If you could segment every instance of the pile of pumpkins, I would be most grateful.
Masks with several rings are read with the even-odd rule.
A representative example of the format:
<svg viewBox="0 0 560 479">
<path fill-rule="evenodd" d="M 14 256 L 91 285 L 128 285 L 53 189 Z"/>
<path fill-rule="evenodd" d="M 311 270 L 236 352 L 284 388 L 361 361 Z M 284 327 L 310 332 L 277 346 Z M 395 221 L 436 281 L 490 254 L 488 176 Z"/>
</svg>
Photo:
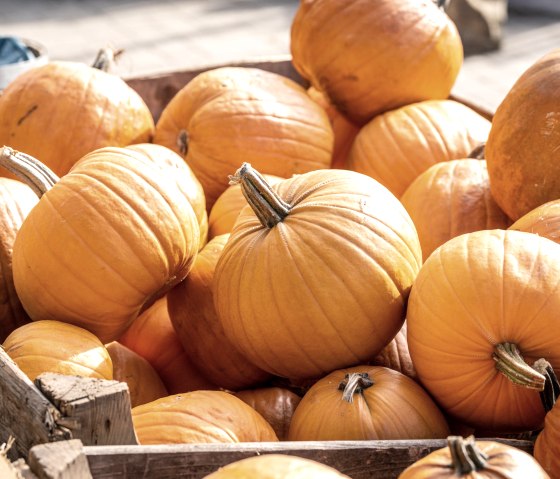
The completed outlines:
<svg viewBox="0 0 560 479">
<path fill-rule="evenodd" d="M 6 351 L 32 380 L 45 370 L 128 382 L 134 425 L 140 444 L 304 440 L 416 439 L 449 437 L 444 459 L 424 458 L 432 468 L 454 465 L 458 475 L 490 467 L 495 457 L 517 477 L 560 476 L 556 371 L 560 371 L 560 227 L 560 49 L 537 61 L 516 81 L 491 120 L 448 97 L 463 60 L 461 41 L 454 24 L 433 0 L 304 0 L 292 20 L 291 39 L 292 63 L 307 83 L 306 88 L 285 77 L 256 68 L 224 67 L 202 72 L 174 95 L 156 122 L 140 96 L 120 78 L 98 68 L 67 62 L 53 62 L 20 75 L 0 95 L 0 137 L 1 267 L 0 339 Z M 465 437 L 542 431 L 536 439 L 535 458 L 503 445 Z M 344 477 L 333 471 L 312 477 Z M 401 477 L 420 477 L 411 469 Z"/>
</svg>

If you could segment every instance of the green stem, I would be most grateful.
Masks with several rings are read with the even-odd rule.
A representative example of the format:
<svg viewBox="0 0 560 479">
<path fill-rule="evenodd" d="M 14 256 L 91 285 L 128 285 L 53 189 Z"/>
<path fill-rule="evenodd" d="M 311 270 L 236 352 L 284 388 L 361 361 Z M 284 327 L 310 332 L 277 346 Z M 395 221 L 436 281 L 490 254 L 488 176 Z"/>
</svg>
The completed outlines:
<svg viewBox="0 0 560 479">
<path fill-rule="evenodd" d="M 539 391 L 543 391 L 545 384 L 545 376 L 537 371 L 526 363 L 521 355 L 519 350 L 515 344 L 511 343 L 500 343 L 494 348 L 493 358 L 496 362 L 496 368 L 510 380 L 515 384 L 531 389 Z"/>
<path fill-rule="evenodd" d="M 39 198 L 50 189 L 59 181 L 59 177 L 45 165 L 33 157 L 24 153 L 15 150 L 7 146 L 0 148 L 0 165 L 18 177 L 34 191 Z"/>
<path fill-rule="evenodd" d="M 449 436 L 447 440 L 453 467 L 457 476 L 464 476 L 485 468 L 488 458 L 489 457 L 477 448 L 474 437 L 470 436 L 464 440 L 461 436 Z"/>
<path fill-rule="evenodd" d="M 291 205 L 283 201 L 280 197 L 270 186 L 259 172 L 251 167 L 250 163 L 244 163 L 234 175 L 229 177 L 231 184 L 240 184 L 244 196 L 263 226 L 268 228 L 272 228 L 287 217 L 291 209 Z"/>
<path fill-rule="evenodd" d="M 374 381 L 370 378 L 368 373 L 351 373 L 345 375 L 345 379 L 339 384 L 338 389 L 343 391 L 342 399 L 349 403 L 353 403 L 354 394 L 361 393 L 366 389 L 374 385 Z"/>
</svg>

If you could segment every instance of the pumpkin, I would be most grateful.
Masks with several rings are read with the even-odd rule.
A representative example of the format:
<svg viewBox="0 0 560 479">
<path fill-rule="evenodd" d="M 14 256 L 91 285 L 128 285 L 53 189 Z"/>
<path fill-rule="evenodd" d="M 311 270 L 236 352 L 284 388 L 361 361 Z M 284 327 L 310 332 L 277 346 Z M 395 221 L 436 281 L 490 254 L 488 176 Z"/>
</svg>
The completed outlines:
<svg viewBox="0 0 560 479">
<path fill-rule="evenodd" d="M 247 201 L 243 195 L 240 184 L 232 184 L 220 195 L 214 204 L 210 212 L 209 219 L 209 231 L 208 235 L 209 239 L 213 238 L 220 235 L 230 233 L 240 212 L 243 207 L 247 206 Z M 276 176 L 264 174 L 263 176 L 270 186 L 284 179 Z"/>
<path fill-rule="evenodd" d="M 13 281 L 12 266 L 12 251 L 15 238 L 24 219 L 38 201 L 37 196 L 29 187 L 21 182 L 6 178 L 0 178 L 0 276 L 2 285 L 0 289 L 0 342 L 4 341 L 13 330 L 22 325 L 31 321 L 26 313 L 16 293 Z"/>
<path fill-rule="evenodd" d="M 347 160 L 347 168 L 370 176 L 384 185 L 396 196 L 400 198 L 412 182 L 432 165 L 445 161 L 464 158 L 481 142 L 486 140 L 490 127 L 490 122 L 470 108 L 454 100 L 434 100 L 410 104 L 377 116 L 361 128 L 354 141 Z"/>
<path fill-rule="evenodd" d="M 13 251 L 13 274 L 16 291 L 26 311 L 33 320 L 50 318 L 75 324 L 93 332 L 105 343 L 117 339 L 140 312 L 188 274 L 198 250 L 200 234 L 196 217 L 188 200 L 178 188 L 175 178 L 141 154 L 130 149 L 109 147 L 96 150 L 85 156 L 60 180 L 42 164 L 29 156 L 5 147 L 0 153 L 1 161 L 9 167 L 28 171 L 28 181 L 40 189 L 41 198 L 25 219 L 17 235 Z"/>
<path fill-rule="evenodd" d="M 315 383 L 304 396 L 294 412 L 289 430 L 288 439 L 298 441 L 359 440 L 428 439 L 446 437 L 449 433 L 448 426 L 442 412 L 420 385 L 413 380 L 398 372 L 384 367 L 362 365 L 334 371 Z"/>
<path fill-rule="evenodd" d="M 417 375 L 409 351 L 407 339 L 407 323 L 405 321 L 396 336 L 392 339 L 390 343 L 382 349 L 380 353 L 368 362 L 373 365 L 386 367 L 397 371 L 416 380 Z"/>
<path fill-rule="evenodd" d="M 15 149 L 23 151 L 37 158 L 59 176 L 66 174 L 75 162 L 90 151 L 107 146 L 124 146 L 134 143 L 150 142 L 154 131 L 154 120 L 147 106 L 138 94 L 117 76 L 81 63 L 62 61 L 54 61 L 29 70 L 18 76 L 4 89 L 0 98 L 0 146 L 9 145 Z M 1 176 L 12 176 L 6 171 L 0 171 Z"/>
<path fill-rule="evenodd" d="M 239 391 L 234 394 L 261 414 L 266 421 L 272 426 L 277 436 L 280 441 L 287 440 L 289 428 L 292 416 L 301 399 L 301 397 L 288 389 L 279 387 L 261 387 L 263 388 L 249 389 Z"/>
<path fill-rule="evenodd" d="M 523 231 L 533 233 L 549 239 L 560 244 L 560 200 L 553 200 L 535 208 L 518 219 L 508 228 L 512 230 Z"/>
<path fill-rule="evenodd" d="M 7 337 L 2 346 L 5 351 L 25 374 L 33 381 L 42 373 L 47 372 L 110 380 L 113 379 L 113 369 L 111 357 L 103 344 L 95 335 L 80 327 L 58 321 L 48 320 L 42 320 L 29 323 L 17 328 Z"/>
<path fill-rule="evenodd" d="M 250 387 L 265 381 L 270 375 L 253 364 L 230 343 L 217 316 L 213 301 L 212 282 L 216 265 L 229 236 L 229 234 L 214 237 L 199 254 L 189 275 L 168 293 L 168 310 L 171 321 L 187 355 L 196 368 L 213 383 L 223 388 L 235 390 Z"/>
<path fill-rule="evenodd" d="M 216 471 L 204 477 L 204 479 L 237 479 L 241 478 L 248 479 L 325 479 L 349 478 L 330 467 L 316 461 L 287 454 L 264 454 L 239 460 L 220 468 Z"/>
<path fill-rule="evenodd" d="M 476 441 L 472 435 L 465 439 L 460 436 L 448 436 L 447 441 L 449 446 L 436 450 L 412 464 L 399 475 L 399 479 L 423 479 L 432 478 L 451 479 L 458 478 L 481 479 L 500 479 L 504 478 L 513 479 L 549 479 L 548 475 L 531 455 L 515 447 L 495 441 Z"/>
<path fill-rule="evenodd" d="M 359 131 L 360 127 L 345 117 L 328 99 L 322 92 L 313 87 L 309 87 L 307 91 L 310 97 L 325 109 L 330 121 L 334 136 L 334 143 L 331 163 L 330 168 L 346 168 L 346 160 L 354 139 Z"/>
<path fill-rule="evenodd" d="M 438 247 L 450 239 L 461 234 L 486 229 L 507 229 L 511 221 L 493 199 L 490 190 L 486 162 L 482 160 L 470 159 L 458 159 L 433 165 L 415 179 L 402 196 L 401 200 L 415 224 L 420 241 L 424 261 Z"/>
<path fill-rule="evenodd" d="M 336 0 L 310 0 L 301 2 L 292 23 L 290 47 L 294 66 L 303 77 L 309 80 L 312 86 L 325 93 L 332 103 L 351 120 L 362 125 L 378 114 L 416 101 L 447 98 L 455 81 L 463 61 L 462 44 L 456 27 L 446 14 L 431 0 L 354 0 L 343 2 Z"/>
<path fill-rule="evenodd" d="M 168 311 L 167 295 L 158 300 L 136 318 L 130 326 L 119 339 L 119 343 L 127 347 L 147 360 L 158 373 L 170 394 L 177 394 L 200 389 L 218 389 L 191 362 L 185 352 L 171 322 Z"/>
<path fill-rule="evenodd" d="M 248 405 L 231 394 L 221 391 L 208 391 L 198 390 L 179 395 L 169 396 L 131 409 L 134 428 L 140 444 L 219 443 L 228 443 L 274 441 L 278 440 L 272 428 L 261 415 Z"/>
<path fill-rule="evenodd" d="M 304 88 L 286 77 L 259 69 L 242 67 L 224 67 L 205 71 L 193 79 L 174 96 L 165 107 L 156 125 L 154 142 L 169 147 L 183 156 L 201 183 L 205 192 L 208 212 L 219 195 L 228 187 L 228 176 L 246 161 L 251 162 L 264 173 L 284 177 L 330 166 L 333 144 L 333 133 L 327 116 L 323 109 L 308 96 Z"/>
<path fill-rule="evenodd" d="M 113 379 L 118 381 L 127 383 L 130 395 L 131 408 L 169 395 L 161 379 L 149 362 L 136 353 L 119 343 L 114 341 L 105 345 L 111 358 L 113 366 Z"/>
<path fill-rule="evenodd" d="M 421 264 L 421 255 L 417 233 L 409 216 L 400 202 L 376 181 L 364 175 L 344 170 L 318 170 L 286 179 L 271 188 L 251 165 L 244 164 L 235 176 L 252 208 L 244 208 L 218 261 L 213 286 L 216 309 L 227 337 L 255 365 L 275 375 L 294 379 L 318 377 L 335 369 L 366 361 L 376 355 L 396 335 L 404 320 L 404 311 L 410 288 Z"/>
<path fill-rule="evenodd" d="M 205 198 L 204 192 L 200 183 L 192 171 L 180 156 L 169 148 L 160 145 L 147 143 L 129 145 L 128 148 L 141 153 L 165 169 L 171 168 L 175 175 L 177 181 L 177 185 L 180 190 L 189 201 L 197 218 L 200 232 L 199 248 L 201 248 L 206 244 L 208 231 L 208 216 L 206 211 Z"/>
<path fill-rule="evenodd" d="M 492 120 L 492 126 L 485 149 L 491 190 L 496 201 L 500 206 L 514 221 L 539 206 L 560 197 L 560 165 L 558 161 L 558 146 L 560 142 L 560 98 L 557 93 L 560 88 L 560 49 L 556 49 L 539 59 L 520 76 L 499 105 Z"/>
<path fill-rule="evenodd" d="M 444 410 L 458 420 L 478 429 L 500 432 L 514 432 L 540 429 L 545 413 L 539 399 L 538 391 L 544 388 L 544 376 L 530 366 L 541 357 L 549 361 L 556 371 L 560 366 L 560 345 L 557 340 L 560 330 L 557 311 L 560 306 L 560 247 L 550 240 L 525 232 L 497 230 L 485 230 L 457 236 L 439 247 L 424 263 L 413 286 L 408 303 L 407 318 L 409 350 L 420 381 Z"/>
</svg>

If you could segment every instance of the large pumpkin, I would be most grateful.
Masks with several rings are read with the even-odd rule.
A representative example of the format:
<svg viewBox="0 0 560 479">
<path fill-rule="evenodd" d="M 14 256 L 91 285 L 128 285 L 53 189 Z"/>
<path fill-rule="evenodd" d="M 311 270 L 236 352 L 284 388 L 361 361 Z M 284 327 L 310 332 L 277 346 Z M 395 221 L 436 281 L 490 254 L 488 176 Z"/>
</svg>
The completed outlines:
<svg viewBox="0 0 560 479">
<path fill-rule="evenodd" d="M 423 265 L 412 289 L 407 309 L 408 345 L 419 379 L 445 411 L 460 421 L 476 428 L 500 432 L 535 430 L 541 427 L 545 413 L 540 401 L 538 391 L 544 388 L 544 376 L 530 366 L 538 359 L 543 358 L 549 361 L 557 372 L 560 367 L 560 321 L 558 315 L 560 304 L 560 246 L 549 240 L 526 232 L 495 230 L 484 230 L 455 237 L 437 249 Z"/>
<path fill-rule="evenodd" d="M 560 198 L 560 163 L 558 159 L 558 146 L 560 142 L 560 98 L 558 94 L 560 87 L 560 48 L 542 57 L 521 75 L 498 107 L 492 121 L 492 126 L 485 149 L 491 190 L 496 201 L 501 207 L 514 221 L 540 205 Z"/>
<path fill-rule="evenodd" d="M 462 44 L 456 27 L 446 14 L 431 0 L 307 0 L 301 2 L 294 18 L 291 29 L 291 51 L 295 67 L 316 88 L 326 94 L 338 109 L 352 120 L 360 124 L 367 122 L 376 114 L 421 100 L 447 98 L 462 64 L 463 56 Z"/>
<path fill-rule="evenodd" d="M 217 198 L 228 186 L 228 176 L 245 162 L 251 162 L 264 173 L 284 177 L 330 166 L 333 145 L 333 133 L 327 116 L 323 109 L 308 96 L 304 88 L 285 77 L 259 69 L 239 67 L 224 67 L 203 72 L 192 80 L 172 98 L 163 111 L 157 123 L 154 142 L 167 146 L 183 156 L 201 183 L 205 192 L 209 211 Z"/>
<path fill-rule="evenodd" d="M 218 262 L 214 278 L 214 298 L 217 311 L 227 337 L 254 364 L 276 375 L 291 378 L 310 378 L 320 376 L 337 368 L 367 361 L 378 353 L 396 334 L 403 323 L 406 299 L 421 262 L 419 243 L 414 225 L 400 202 L 381 185 L 367 176 L 344 170 L 321 170 L 295 176 L 269 187 L 255 169 L 245 163 L 236 176 L 255 212 L 249 206 L 243 209 Z"/>
<path fill-rule="evenodd" d="M 148 108 L 140 96 L 119 77 L 81 63 L 61 61 L 54 61 L 21 74 L 8 85 L 0 97 L 0 146 L 7 145 L 36 157 L 59 176 L 66 174 L 74 163 L 90 151 L 107 146 L 124 146 L 134 143 L 150 142 L 154 131 L 154 120 Z M 8 172 L 1 169 L 0 176 L 8 176 Z"/>
<path fill-rule="evenodd" d="M 347 165 L 349 169 L 369 175 L 384 185 L 399 198 L 414 180 L 431 166 L 440 162 L 456 159 L 467 158 L 471 151 L 482 142 L 486 141 L 490 127 L 490 122 L 470 108 L 453 100 L 434 100 L 410 104 L 377 116 L 362 128 L 357 135 L 348 156 Z"/>
<path fill-rule="evenodd" d="M 14 282 L 18 296 L 27 312 L 33 320 L 52 318 L 81 326 L 93 332 L 104 342 L 117 339 L 143 308 L 186 276 L 191 267 L 198 249 L 200 235 L 197 220 L 189 201 L 178 188 L 174 176 L 139 153 L 129 149 L 108 147 L 94 151 L 83 158 L 59 181 L 39 163 L 8 148 L 3 148 L 2 160 L 16 168 L 32 166 L 28 173 L 30 183 L 45 178 L 49 183 L 43 185 L 44 194 L 22 224 L 14 244 L 13 261 Z"/>
</svg>

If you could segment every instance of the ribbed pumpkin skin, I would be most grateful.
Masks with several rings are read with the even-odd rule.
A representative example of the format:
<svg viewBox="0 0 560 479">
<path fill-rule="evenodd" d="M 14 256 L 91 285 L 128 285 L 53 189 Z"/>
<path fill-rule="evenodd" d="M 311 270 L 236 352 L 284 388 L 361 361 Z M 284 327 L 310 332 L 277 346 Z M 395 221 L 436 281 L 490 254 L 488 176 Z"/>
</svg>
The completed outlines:
<svg viewBox="0 0 560 479">
<path fill-rule="evenodd" d="M 205 198 L 204 192 L 200 183 L 188 165 L 184 162 L 183 158 L 172 150 L 161 145 L 145 143 L 128 146 L 127 148 L 140 152 L 150 159 L 164 168 L 171 168 L 176 175 L 177 185 L 179 189 L 188 199 L 193 209 L 198 221 L 200 232 L 200 240 L 199 247 L 201 248 L 206 244 L 208 231 L 208 217 L 206 209 Z"/>
<path fill-rule="evenodd" d="M 197 221 L 190 203 L 177 188 L 175 179 L 140 154 L 129 149 L 106 147 L 88 154 L 66 175 L 43 196 L 24 221 L 14 243 L 13 262 L 14 283 L 22 304 L 32 319 L 53 318 L 81 326 L 93 332 L 105 343 L 120 336 L 145 304 L 187 275 L 196 255 L 200 235 Z"/>
<path fill-rule="evenodd" d="M 272 426 L 279 440 L 287 440 L 288 433 L 291 419 L 296 408 L 302 398 L 288 389 L 277 387 L 262 387 L 264 388 L 250 389 L 236 392 L 235 395 L 253 408 L 266 419 L 268 423 Z"/>
<path fill-rule="evenodd" d="M 558 146 L 560 142 L 560 98 L 558 94 L 560 87 L 560 49 L 556 49 L 535 62 L 516 82 L 498 107 L 492 121 L 492 126 L 486 146 L 486 154 L 492 194 L 499 205 L 514 221 L 539 206 L 560 197 L 560 164 L 558 160 Z"/>
<path fill-rule="evenodd" d="M 560 330 L 557 311 L 560 306 L 560 247 L 549 240 L 532 234 L 516 231 L 486 230 L 462 235 L 452 239 L 436 250 L 423 265 L 414 284 L 408 303 L 407 316 L 409 350 L 420 380 L 444 410 L 459 420 L 476 428 L 499 432 L 535 430 L 541 427 L 545 412 L 537 391 L 515 385 L 497 370 L 493 355 L 495 345 L 504 342 L 515 343 L 529 366 L 543 356 L 557 371 L 560 367 L 560 346 L 557 340 Z"/>
<path fill-rule="evenodd" d="M 98 338 L 85 329 L 59 321 L 43 320 L 23 325 L 15 330 L 7 337 L 2 346 L 6 352 L 32 381 L 41 373 L 48 372 L 111 380 L 113 376 L 113 369 L 111 357 L 103 344 Z"/>
<path fill-rule="evenodd" d="M 320 170 L 296 176 L 278 183 L 273 187 L 282 199 L 292 206 L 290 215 L 271 229 L 262 226 L 249 206 L 242 210 L 218 263 L 214 278 L 214 297 L 217 311 L 227 336 L 254 364 L 276 375 L 297 379 L 318 377 L 337 368 L 366 361 L 378 353 L 399 330 L 404 319 L 404 309 L 409 290 L 421 264 L 421 254 L 416 231 L 404 207 L 383 187 L 367 176 L 344 170 Z"/>
<path fill-rule="evenodd" d="M 336 479 L 349 478 L 347 476 L 326 465 L 309 459 L 283 454 L 265 454 L 263 455 L 246 458 L 229 464 L 206 476 L 204 479 Z"/>
<path fill-rule="evenodd" d="M 483 469 L 465 474 L 459 474 L 451 466 L 452 458 L 448 447 L 437 450 L 422 458 L 403 471 L 398 479 L 456 479 L 460 478 L 471 479 L 550 479 L 534 458 L 526 452 L 514 447 L 494 441 L 476 441 L 476 447 L 483 453 L 487 455 L 487 465 Z"/>
<path fill-rule="evenodd" d="M 560 403 L 557 403 L 547 414 L 545 418 L 544 428 L 539 434 L 535 442 L 533 453 L 535 458 L 550 476 L 552 478 L 560 477 L 560 420 Z"/>
<path fill-rule="evenodd" d="M 414 365 L 410 356 L 407 339 L 407 324 L 406 320 L 396 336 L 392 339 L 390 343 L 385 346 L 379 354 L 368 363 L 377 366 L 382 366 L 399 372 L 411 378 L 416 379 L 417 375 Z"/>
<path fill-rule="evenodd" d="M 229 186 L 218 198 L 211 209 L 209 217 L 209 230 L 208 237 L 211 239 L 217 236 L 230 233 L 241 210 L 247 205 L 247 201 L 243 195 L 240 185 L 233 184 Z M 284 178 L 282 178 L 272 175 L 262 175 L 271 186 Z"/>
<path fill-rule="evenodd" d="M 358 124 L 364 124 L 377 114 L 404 105 L 423 100 L 447 98 L 462 64 L 463 56 L 462 44 L 455 25 L 431 0 L 355 0 L 344 2 L 336 0 L 307 0 L 301 2 L 291 27 L 291 51 L 295 67 L 316 88 L 325 93 L 340 111 Z"/>
<path fill-rule="evenodd" d="M 470 152 L 479 144 L 486 141 L 490 127 L 490 122 L 470 108 L 452 100 L 435 100 L 411 104 L 379 115 L 361 129 L 355 139 L 349 154 L 347 164 L 348 169 L 369 175 L 384 185 L 399 199 L 412 182 L 423 172 L 436 163 L 456 159 L 467 158 Z"/>
<path fill-rule="evenodd" d="M 168 310 L 170 319 L 187 355 L 196 368 L 213 383 L 225 389 L 235 390 L 253 386 L 265 381 L 271 375 L 251 363 L 227 338 L 214 306 L 212 283 L 217 262 L 229 237 L 229 234 L 214 237 L 199 254 L 188 276 L 168 293 Z"/>
<path fill-rule="evenodd" d="M 358 366 L 351 368 L 334 371 L 314 384 L 301 400 L 292 418 L 288 440 L 309 440 L 314 441 L 345 440 L 435 439 L 447 437 L 449 431 L 445 418 L 434 402 L 419 384 L 401 373 L 387 368 L 375 366 Z M 367 373 L 374 384 L 360 393 L 353 394 L 353 403 L 345 401 L 339 386 L 347 373 Z"/>
<path fill-rule="evenodd" d="M 140 444 L 219 443 L 226 443 L 278 441 L 272 427 L 252 408 L 241 400 L 226 392 L 220 391 L 194 391 L 185 394 L 170 396 L 137 407 L 132 409 L 133 424 Z"/>
<path fill-rule="evenodd" d="M 155 370 L 148 361 L 133 351 L 118 342 L 114 341 L 106 345 L 107 350 L 111 358 L 113 366 L 113 379 L 118 381 L 127 383 L 129 389 L 131 406 L 133 407 L 153 401 L 160 398 L 168 396 L 167 390 L 161 379 Z"/>
<path fill-rule="evenodd" d="M 185 352 L 171 322 L 168 312 L 166 296 L 158 300 L 135 319 L 123 335 L 119 338 L 119 342 L 146 359 L 159 374 L 170 394 L 177 394 L 202 389 L 217 389 L 191 362 Z"/>
<path fill-rule="evenodd" d="M 80 63 L 56 61 L 25 72 L 8 85 L 0 98 L 0 143 L 34 156 L 60 176 L 66 174 L 74 163 L 90 151 L 107 146 L 124 146 L 134 143 L 150 142 L 154 131 L 154 123 L 152 115 L 141 97 L 119 77 Z M 11 176 L 6 170 L 0 169 L 0 176 Z"/>
<path fill-rule="evenodd" d="M 163 111 L 157 123 L 154 142 L 168 147 L 183 155 L 202 185 L 206 195 L 208 211 L 228 185 L 228 177 L 244 162 L 249 162 L 261 172 L 283 177 L 316 169 L 327 168 L 330 164 L 334 139 L 332 130 L 327 116 L 323 109 L 310 99 L 302 87 L 285 77 L 258 69 L 238 67 L 224 67 L 201 73 L 176 94 Z M 180 134 L 182 130 L 186 132 L 189 144 L 181 150 Z"/>
<path fill-rule="evenodd" d="M 18 327 L 31 321 L 24 310 L 16 293 L 13 281 L 12 266 L 12 250 L 16 235 L 25 217 L 38 201 L 37 195 L 26 185 L 18 181 L 6 178 L 0 178 L 0 304 L 0 342 L 4 341 L 11 332 Z"/>
<path fill-rule="evenodd" d="M 438 247 L 450 239 L 461 234 L 486 229 L 507 229 L 512 222 L 493 199 L 490 190 L 485 160 L 467 159 L 458 159 L 433 165 L 415 179 L 402 196 L 401 200 L 415 224 L 421 244 L 424 261 Z"/>
<path fill-rule="evenodd" d="M 553 200 L 542 205 L 530 211 L 521 217 L 511 225 L 509 229 L 514 230 L 530 232 L 549 239 L 560 244 L 560 200 Z"/>
</svg>

